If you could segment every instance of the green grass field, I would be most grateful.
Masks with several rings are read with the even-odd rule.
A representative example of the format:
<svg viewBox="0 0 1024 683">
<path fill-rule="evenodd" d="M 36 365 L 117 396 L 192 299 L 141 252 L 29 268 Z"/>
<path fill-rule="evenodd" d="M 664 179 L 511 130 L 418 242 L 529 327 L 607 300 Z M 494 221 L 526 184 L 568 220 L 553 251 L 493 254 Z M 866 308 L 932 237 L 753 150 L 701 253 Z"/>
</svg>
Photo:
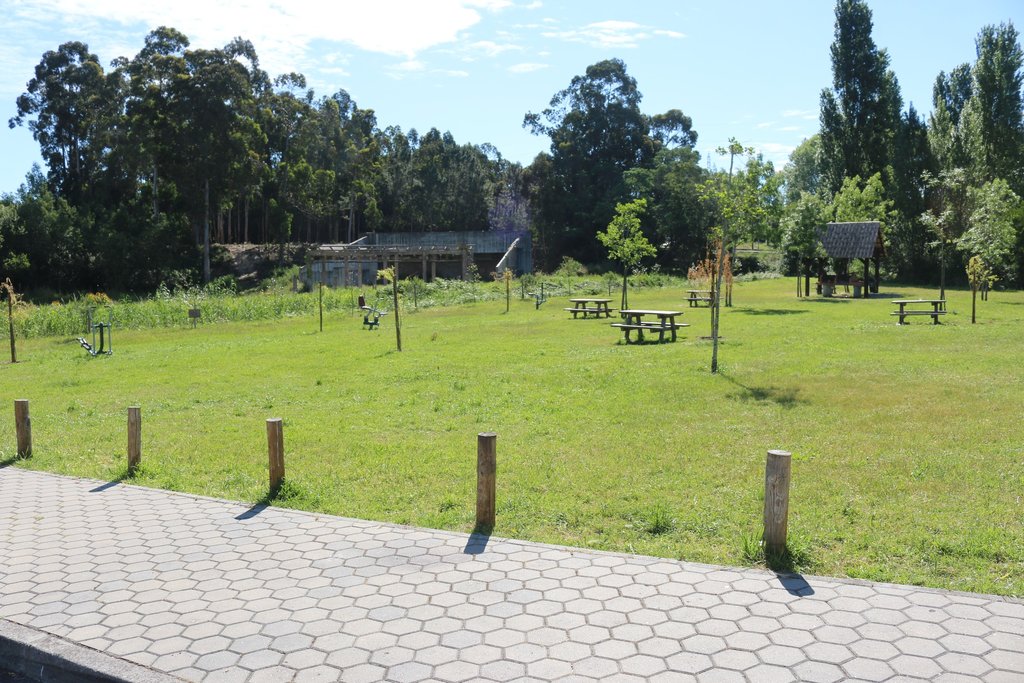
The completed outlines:
<svg viewBox="0 0 1024 683">
<path fill-rule="evenodd" d="M 938 327 L 923 316 L 897 327 L 889 299 L 936 295 L 936 291 L 887 284 L 873 300 L 796 299 L 792 279 L 737 284 L 734 307 L 723 311 L 720 375 L 710 375 L 709 311 L 684 307 L 682 287 L 633 291 L 632 306 L 680 309 L 691 326 L 676 344 L 623 345 L 606 320 L 573 320 L 556 298 L 536 311 L 532 303 L 515 300 L 506 315 L 504 300 L 410 312 L 403 316 L 403 353 L 396 352 L 392 316 L 379 331 L 365 332 L 354 312 L 331 311 L 320 334 L 314 316 L 151 331 L 115 331 L 115 355 L 92 359 L 70 338 L 33 338 L 20 344 L 18 364 L 0 366 L 3 396 L 31 399 L 34 456 L 16 465 L 112 481 L 125 474 L 126 407 L 140 404 L 143 416 L 143 469 L 133 480 L 137 484 L 254 502 L 267 496 L 265 418 L 284 417 L 287 483 L 275 504 L 356 517 L 464 531 L 473 528 L 477 432 L 498 432 L 498 520 L 495 535 L 733 565 L 756 563 L 766 450 L 779 447 L 794 452 L 789 541 L 799 571 L 1024 596 L 1024 362 L 1024 293 L 998 293 L 979 305 L 979 325 L 970 325 L 970 293 L 950 291 L 950 313 Z M 9 417 L 0 421 L 0 461 L 13 462 L 13 409 L 8 401 Z"/>
</svg>

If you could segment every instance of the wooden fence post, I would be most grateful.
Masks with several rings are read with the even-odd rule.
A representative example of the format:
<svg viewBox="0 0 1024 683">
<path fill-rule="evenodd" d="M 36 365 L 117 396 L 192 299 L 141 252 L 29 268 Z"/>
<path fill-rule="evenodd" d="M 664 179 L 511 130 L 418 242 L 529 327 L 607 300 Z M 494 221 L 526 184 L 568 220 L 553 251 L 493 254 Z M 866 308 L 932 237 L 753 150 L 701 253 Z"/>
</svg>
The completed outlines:
<svg viewBox="0 0 1024 683">
<path fill-rule="evenodd" d="M 776 553 L 785 551 L 786 546 L 788 525 L 789 493 L 791 474 L 791 452 L 779 450 L 768 450 L 767 455 L 765 482 L 764 515 L 764 540 L 766 552 Z"/>
<path fill-rule="evenodd" d="M 269 463 L 269 486 L 271 494 L 277 493 L 285 476 L 283 428 L 281 418 L 272 418 L 266 420 L 267 428 Z"/>
<path fill-rule="evenodd" d="M 477 487 L 476 526 L 491 528 L 495 525 L 496 509 L 496 442 L 497 434 L 492 432 L 478 433 L 477 472 L 478 477 Z"/>
<path fill-rule="evenodd" d="M 142 439 L 141 434 L 141 408 L 137 406 L 133 406 L 127 408 L 127 418 L 128 440 L 127 450 L 128 470 L 129 475 L 135 474 L 141 462 Z"/>
<path fill-rule="evenodd" d="M 31 422 L 29 412 L 29 401 L 26 399 L 16 399 L 14 407 L 15 409 L 15 418 L 17 449 L 17 458 L 27 458 L 31 456 L 32 452 Z"/>
</svg>

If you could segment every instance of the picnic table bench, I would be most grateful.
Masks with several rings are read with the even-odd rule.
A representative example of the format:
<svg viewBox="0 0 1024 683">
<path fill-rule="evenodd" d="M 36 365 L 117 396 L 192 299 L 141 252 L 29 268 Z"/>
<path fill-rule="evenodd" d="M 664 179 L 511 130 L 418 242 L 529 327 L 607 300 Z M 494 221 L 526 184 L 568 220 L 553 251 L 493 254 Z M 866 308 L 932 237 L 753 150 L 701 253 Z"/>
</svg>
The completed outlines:
<svg viewBox="0 0 1024 683">
<path fill-rule="evenodd" d="M 906 324 L 905 319 L 907 316 L 918 315 L 924 315 L 931 316 L 933 320 L 933 324 L 940 324 L 939 320 L 939 316 L 946 314 L 945 306 L 946 302 L 944 299 L 905 299 L 901 300 L 893 300 L 892 303 L 899 306 L 899 310 L 891 313 L 890 315 L 899 316 L 898 325 Z M 922 306 L 924 305 L 931 305 L 931 310 L 908 309 L 907 306 Z"/>
<path fill-rule="evenodd" d="M 682 315 L 682 311 L 651 310 L 645 309 L 624 309 L 620 311 L 624 319 L 623 323 L 612 323 L 611 326 L 622 330 L 627 344 L 631 343 L 630 334 L 635 331 L 637 337 L 636 341 L 640 343 L 644 341 L 644 332 L 657 333 L 659 343 L 664 342 L 666 333 L 670 333 L 670 341 L 675 342 L 677 337 L 676 330 L 689 326 L 689 324 L 674 322 L 677 316 Z M 657 317 L 657 321 L 650 320 L 644 321 L 645 316 Z"/>
<path fill-rule="evenodd" d="M 711 305 L 713 298 L 713 290 L 698 290 L 692 289 L 687 291 L 687 299 L 690 307 L 697 307 L 703 303 L 708 306 Z"/>
<path fill-rule="evenodd" d="M 574 320 L 581 312 L 585 320 L 589 314 L 599 318 L 603 315 L 608 319 L 614 309 L 609 309 L 610 298 L 570 298 L 569 301 L 573 306 L 563 309 L 572 313 Z M 593 306 L 588 306 L 588 304 L 593 304 Z"/>
</svg>

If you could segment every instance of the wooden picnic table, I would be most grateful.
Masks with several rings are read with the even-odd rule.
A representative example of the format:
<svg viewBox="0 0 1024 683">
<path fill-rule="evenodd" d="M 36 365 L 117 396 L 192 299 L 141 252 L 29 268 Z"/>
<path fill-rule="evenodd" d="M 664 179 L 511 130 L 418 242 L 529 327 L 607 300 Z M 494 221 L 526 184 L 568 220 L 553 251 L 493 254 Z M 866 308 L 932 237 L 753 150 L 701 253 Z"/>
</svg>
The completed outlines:
<svg viewBox="0 0 1024 683">
<path fill-rule="evenodd" d="M 702 303 L 708 306 L 711 305 L 713 298 L 713 290 L 700 290 L 692 289 L 687 291 L 687 299 L 690 307 L 697 307 Z"/>
<path fill-rule="evenodd" d="M 891 315 L 899 316 L 898 325 L 906 324 L 904 317 L 914 315 L 926 315 L 931 316 L 933 320 L 933 324 L 939 324 L 939 316 L 948 313 L 945 309 L 946 299 L 904 299 L 902 300 L 892 300 L 892 303 L 899 306 L 899 310 L 891 313 Z M 908 310 L 907 306 L 922 306 L 924 305 L 930 305 L 933 310 Z"/>
<path fill-rule="evenodd" d="M 644 341 L 644 332 L 657 332 L 659 336 L 658 342 L 664 342 L 666 332 L 670 333 L 670 341 L 676 341 L 676 330 L 689 324 L 675 322 L 676 317 L 683 314 L 681 311 L 638 309 L 624 309 L 620 311 L 624 319 L 623 323 L 611 323 L 613 327 L 623 330 L 626 343 L 631 343 L 630 335 L 633 331 L 637 332 L 637 343 Z M 657 318 L 657 321 L 650 320 L 644 321 L 645 316 Z"/>
<path fill-rule="evenodd" d="M 578 314 L 582 313 L 584 318 L 591 314 L 598 318 L 602 315 L 609 318 L 613 309 L 609 309 L 610 298 L 570 298 L 569 300 L 572 306 L 563 309 L 572 313 L 574 320 Z M 591 307 L 587 304 L 593 304 Z"/>
</svg>

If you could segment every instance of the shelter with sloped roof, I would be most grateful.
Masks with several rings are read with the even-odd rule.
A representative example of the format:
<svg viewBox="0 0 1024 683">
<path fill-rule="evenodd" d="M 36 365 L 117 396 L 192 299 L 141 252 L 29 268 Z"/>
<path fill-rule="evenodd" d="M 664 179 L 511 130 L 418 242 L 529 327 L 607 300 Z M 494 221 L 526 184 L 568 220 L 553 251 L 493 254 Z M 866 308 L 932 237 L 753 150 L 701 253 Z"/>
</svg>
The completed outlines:
<svg viewBox="0 0 1024 683">
<path fill-rule="evenodd" d="M 870 221 L 866 222 L 829 222 L 819 236 L 828 257 L 849 263 L 852 259 L 860 259 L 864 264 L 863 279 L 865 284 L 863 297 L 867 298 L 869 290 L 878 293 L 880 262 L 885 253 L 880 221 Z M 874 262 L 874 280 L 870 277 L 869 265 Z"/>
<path fill-rule="evenodd" d="M 532 272 L 532 241 L 529 231 L 491 230 L 474 232 L 369 233 L 348 244 L 321 244 L 311 256 L 309 265 L 300 270 L 300 278 L 309 286 L 318 283 L 334 286 L 356 286 L 377 281 L 378 269 L 394 266 L 399 279 L 416 276 L 430 282 L 436 278 L 467 279 L 473 266 L 479 274 L 501 273 L 508 269 L 517 275 Z"/>
</svg>

